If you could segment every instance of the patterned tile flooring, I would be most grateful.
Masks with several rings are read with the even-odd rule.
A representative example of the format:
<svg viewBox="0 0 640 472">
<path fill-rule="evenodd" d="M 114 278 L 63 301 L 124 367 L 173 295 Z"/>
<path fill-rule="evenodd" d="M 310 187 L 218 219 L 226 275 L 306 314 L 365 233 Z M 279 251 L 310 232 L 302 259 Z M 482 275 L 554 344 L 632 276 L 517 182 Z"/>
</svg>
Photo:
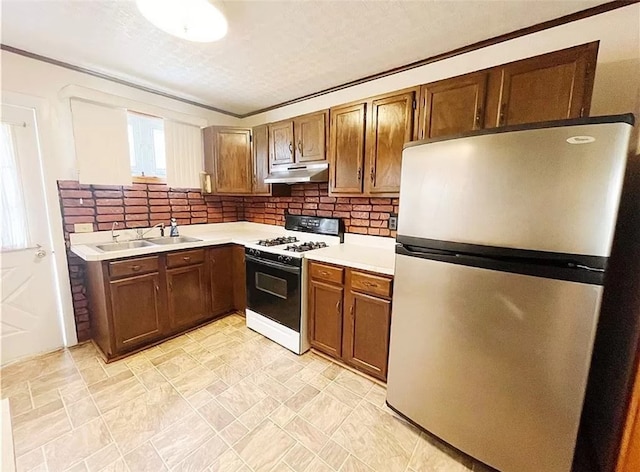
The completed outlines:
<svg viewBox="0 0 640 472">
<path fill-rule="evenodd" d="M 191 471 L 224 472 L 462 472 L 475 470 L 469 460 L 436 443 L 391 413 L 385 404 L 385 388 L 311 352 L 299 357 L 245 327 L 244 317 L 234 314 L 117 362 L 105 365 L 90 342 L 11 365 L 0 371 L 3 398 L 10 398 L 18 471 L 128 472 Z"/>
</svg>

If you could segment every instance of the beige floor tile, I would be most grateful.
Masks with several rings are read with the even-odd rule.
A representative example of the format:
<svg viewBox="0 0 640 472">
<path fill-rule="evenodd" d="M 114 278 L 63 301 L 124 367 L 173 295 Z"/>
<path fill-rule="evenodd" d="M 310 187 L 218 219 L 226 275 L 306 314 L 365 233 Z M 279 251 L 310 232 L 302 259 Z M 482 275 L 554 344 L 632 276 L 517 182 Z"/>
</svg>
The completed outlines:
<svg viewBox="0 0 640 472">
<path fill-rule="evenodd" d="M 210 370 L 214 370 L 214 371 L 218 369 L 222 366 L 225 365 L 224 361 L 219 356 L 215 355 L 209 359 L 201 363 Z"/>
<path fill-rule="evenodd" d="M 66 405 L 70 405 L 78 401 L 89 397 L 90 393 L 87 387 L 85 386 L 84 381 L 80 380 L 78 381 L 69 383 L 64 386 L 60 388 L 60 395 L 62 399 Z"/>
<path fill-rule="evenodd" d="M 182 461 L 215 434 L 210 425 L 202 418 L 196 412 L 182 419 L 168 427 L 168 428 L 151 439 L 152 444 L 164 462 L 170 469 Z"/>
<path fill-rule="evenodd" d="M 76 428 L 99 417 L 100 414 L 93 401 L 91 398 L 85 398 L 71 405 L 67 406 L 67 411 L 73 427 Z"/>
<path fill-rule="evenodd" d="M 229 449 L 224 452 L 216 459 L 214 461 L 209 468 L 209 472 L 239 472 L 241 468 L 246 467 L 242 460 L 235 451 Z"/>
<path fill-rule="evenodd" d="M 63 408 L 63 402 L 59 399 L 38 408 L 35 408 L 27 412 L 13 417 L 12 420 L 12 424 L 14 429 L 18 428 L 30 422 L 49 414 L 54 412 Z"/>
<path fill-rule="evenodd" d="M 216 431 L 220 431 L 224 429 L 236 419 L 234 415 L 231 413 L 215 399 L 214 399 L 197 410 Z"/>
<path fill-rule="evenodd" d="M 59 389 L 54 390 L 50 390 L 46 392 L 39 395 L 32 395 L 32 400 L 34 408 L 38 408 L 46 405 L 52 402 L 61 400 Z"/>
<path fill-rule="evenodd" d="M 321 374 L 316 374 L 314 377 L 309 380 L 308 384 L 320 390 L 324 390 L 327 386 L 331 384 L 331 380 Z"/>
<path fill-rule="evenodd" d="M 303 369 L 303 365 L 287 357 L 281 357 L 265 367 L 263 370 L 266 374 L 270 375 L 280 382 L 285 383 L 295 374 Z"/>
<path fill-rule="evenodd" d="M 374 472 L 372 469 L 356 458 L 352 455 L 349 455 L 345 462 L 339 470 L 341 472 Z"/>
<path fill-rule="evenodd" d="M 267 397 L 259 402 L 238 418 L 247 428 L 251 430 L 255 428 L 275 410 L 282 404 L 272 397 L 267 396 Z"/>
<path fill-rule="evenodd" d="M 315 454 L 298 442 L 296 445 L 291 448 L 284 458 L 284 462 L 289 466 L 296 472 L 302 472 L 306 470 L 308 466 L 312 463 L 315 457 Z"/>
<path fill-rule="evenodd" d="M 21 455 L 43 445 L 61 435 L 71 430 L 71 425 L 66 412 L 64 409 L 59 409 L 54 412 L 43 416 L 28 422 L 19 427 L 14 429 L 14 444 L 16 455 Z"/>
<path fill-rule="evenodd" d="M 14 416 L 26 413 L 33 409 L 33 405 L 30 393 L 27 386 L 27 390 L 18 392 L 8 396 L 7 392 L 2 391 L 2 398 L 9 398 L 11 416 Z M 25 381 L 25 386 L 27 384 Z"/>
<path fill-rule="evenodd" d="M 138 353 L 130 358 L 125 359 L 125 361 L 130 370 L 135 374 L 140 374 L 154 367 L 153 363 L 142 353 Z"/>
<path fill-rule="evenodd" d="M 71 367 L 74 367 L 73 359 L 68 351 L 64 350 L 60 350 L 46 354 L 19 362 L 17 362 L 0 369 L 1 385 L 3 390 L 9 386 L 9 385 L 35 379 L 47 374 Z"/>
<path fill-rule="evenodd" d="M 325 368 L 321 373 L 322 375 L 330 380 L 335 380 L 335 379 L 340 373 L 343 369 L 341 367 L 336 364 L 331 364 Z"/>
<path fill-rule="evenodd" d="M 291 409 L 296 412 L 298 412 L 314 398 L 321 392 L 317 389 L 309 385 L 305 385 L 304 387 L 286 401 L 284 404 Z"/>
<path fill-rule="evenodd" d="M 316 454 L 321 451 L 329 439 L 324 433 L 309 423 L 299 416 L 295 416 L 284 428 L 285 431 L 302 444 Z"/>
<path fill-rule="evenodd" d="M 391 415 L 365 401 L 359 404 L 333 435 L 332 439 L 374 469 L 381 472 L 404 472 L 419 436 L 419 431 L 405 423 L 398 420 Z"/>
<path fill-rule="evenodd" d="M 215 373 L 201 365 L 197 365 L 195 368 L 179 375 L 171 380 L 172 385 L 184 396 L 188 397 L 207 387 L 219 379 Z"/>
<path fill-rule="evenodd" d="M 199 364 L 194 359 L 181 349 L 177 349 L 167 354 L 172 356 L 170 359 L 164 360 L 160 363 L 156 363 L 159 359 L 164 359 L 164 356 L 154 360 L 156 367 L 164 377 L 170 380 L 174 379 L 184 373 L 196 368 Z M 176 351 L 180 353 L 176 355 L 173 355 Z"/>
<path fill-rule="evenodd" d="M 224 347 L 236 342 L 234 339 L 227 336 L 221 333 L 217 333 L 210 335 L 199 341 L 199 344 L 206 349 L 213 352 L 220 352 Z"/>
<path fill-rule="evenodd" d="M 282 461 L 277 464 L 276 465 L 270 472 L 298 472 Z"/>
<path fill-rule="evenodd" d="M 228 410 L 237 417 L 243 414 L 256 404 L 268 396 L 257 386 L 248 380 L 244 380 L 232 386 L 217 396 L 217 400 Z"/>
<path fill-rule="evenodd" d="M 108 378 L 108 374 L 100 364 L 96 358 L 92 365 L 88 365 L 84 367 L 79 370 L 80 374 L 86 385 L 90 386 L 96 383 L 104 380 Z"/>
<path fill-rule="evenodd" d="M 283 427 L 297 414 L 285 405 L 282 405 L 272 412 L 270 416 L 271 420 L 279 426 Z"/>
<path fill-rule="evenodd" d="M 225 363 L 215 368 L 214 371 L 220 379 L 230 386 L 234 385 L 244 379 L 247 376 L 244 373 L 237 370 L 228 364 Z M 208 364 L 205 364 L 206 367 L 210 368 Z"/>
<path fill-rule="evenodd" d="M 295 375 L 293 375 L 284 382 L 284 385 L 291 390 L 295 392 L 297 392 L 309 385 L 305 382 L 299 377 Z"/>
<path fill-rule="evenodd" d="M 353 410 L 333 397 L 321 391 L 317 396 L 310 401 L 298 414 L 326 434 L 331 435 L 351 412 Z"/>
<path fill-rule="evenodd" d="M 37 396 L 52 390 L 55 390 L 69 383 L 81 379 L 80 374 L 74 365 L 69 366 L 51 373 L 43 375 L 35 379 L 30 381 L 31 392 L 32 396 Z"/>
<path fill-rule="evenodd" d="M 64 472 L 88 472 L 87 466 L 84 462 L 80 462 L 66 469 L 65 470 Z"/>
<path fill-rule="evenodd" d="M 145 442 L 145 443 L 125 455 L 124 459 L 130 471 L 143 472 L 155 472 L 166 471 L 167 468 L 158 454 L 150 442 Z"/>
<path fill-rule="evenodd" d="M 347 458 L 349 454 L 346 450 L 332 440 L 329 440 L 322 450 L 317 454 L 322 459 L 328 464 L 335 470 L 339 470 L 341 466 Z"/>
<path fill-rule="evenodd" d="M 295 441 L 279 427 L 269 420 L 266 420 L 232 447 L 243 460 L 256 472 L 266 472 L 273 468 L 286 453 L 289 449 L 295 445 Z"/>
<path fill-rule="evenodd" d="M 383 407 L 386 403 L 386 389 L 380 385 L 374 384 L 369 392 L 366 394 L 365 399 L 370 402 L 379 407 Z"/>
<path fill-rule="evenodd" d="M 246 435 L 250 430 L 239 421 L 237 420 L 230 424 L 225 428 L 219 432 L 220 437 L 228 444 L 232 446 Z"/>
<path fill-rule="evenodd" d="M 214 463 L 228 448 L 227 444 L 218 436 L 214 436 L 198 448 L 172 469 L 172 472 L 201 472 Z"/>
<path fill-rule="evenodd" d="M 124 372 L 129 372 L 130 370 L 124 359 L 118 361 L 112 362 L 103 366 L 104 369 L 109 377 L 112 377 L 116 375 L 120 374 Z"/>
<path fill-rule="evenodd" d="M 283 402 L 293 396 L 294 392 L 283 385 L 274 378 L 262 372 L 258 372 L 253 374 L 249 377 L 251 381 L 262 389 L 265 393 L 281 402 Z"/>
<path fill-rule="evenodd" d="M 155 368 L 144 371 L 136 376 L 147 390 L 151 391 L 161 386 L 165 386 L 170 385 L 169 381 Z"/>
<path fill-rule="evenodd" d="M 109 445 L 85 459 L 89 472 L 98 472 L 115 462 L 122 459 L 122 457 L 115 444 L 116 443 L 110 443 Z"/>
<path fill-rule="evenodd" d="M 362 400 L 362 397 L 359 396 L 351 391 L 346 389 L 332 381 L 323 391 L 332 396 L 346 405 L 351 408 L 355 408 Z"/>
<path fill-rule="evenodd" d="M 153 362 L 153 360 L 162 355 L 166 354 L 161 348 L 157 346 L 154 346 L 149 348 L 142 351 L 141 351 L 143 355 Z"/>
<path fill-rule="evenodd" d="M 230 387 L 230 386 L 223 381 L 222 380 L 218 380 L 212 384 L 207 387 L 207 391 L 213 395 L 214 396 L 216 396 L 220 394 Z"/>
<path fill-rule="evenodd" d="M 47 444 L 43 448 L 48 466 L 51 471 L 62 471 L 78 461 L 82 461 L 106 446 L 112 441 L 110 435 L 104 422 L 101 418 L 98 418 L 82 426 L 59 437 L 53 441 Z"/>
<path fill-rule="evenodd" d="M 106 377 L 100 381 L 93 384 L 88 387 L 89 392 L 93 395 L 95 395 L 101 392 L 113 390 L 113 388 L 119 386 L 123 382 L 130 379 L 135 378 L 131 371 L 125 371 L 111 377 Z"/>
<path fill-rule="evenodd" d="M 132 400 L 141 395 L 145 394 L 147 391 L 145 388 L 136 377 L 130 377 L 111 386 L 109 388 L 103 389 L 93 395 L 94 400 L 101 413 L 104 413 L 122 404 Z"/>
<path fill-rule="evenodd" d="M 199 408 L 203 406 L 209 402 L 214 398 L 212 394 L 207 390 L 203 389 L 187 397 L 186 398 L 190 405 L 194 408 Z"/>
<path fill-rule="evenodd" d="M 103 416 L 112 433 L 114 439 L 123 453 L 129 452 L 142 444 L 156 434 L 162 431 L 176 421 L 190 414 L 193 410 L 171 385 L 165 384 L 130 401 L 120 405 L 104 414 Z"/>
<path fill-rule="evenodd" d="M 451 448 L 436 440 L 429 437 L 422 432 L 419 439 L 409 465 L 416 472 L 469 472 L 472 468 L 472 461 Z"/>
<path fill-rule="evenodd" d="M 345 369 L 343 369 L 341 373 L 335 378 L 334 382 L 360 396 L 363 397 L 367 394 L 374 384 L 373 382 L 355 373 Z"/>
<path fill-rule="evenodd" d="M 28 472 L 37 468 L 44 466 L 46 471 L 46 468 L 44 454 L 42 448 L 38 448 L 31 451 L 16 458 L 16 472 Z"/>
<path fill-rule="evenodd" d="M 69 353 L 77 365 L 81 365 L 83 361 L 91 360 L 94 358 L 100 356 L 96 348 L 93 343 L 89 341 L 69 348 Z"/>
<path fill-rule="evenodd" d="M 133 472 L 127 466 L 124 460 L 122 458 L 115 461 L 108 465 L 104 468 L 99 471 L 101 472 Z"/>
<path fill-rule="evenodd" d="M 332 468 L 318 457 L 316 457 L 310 465 L 306 472 L 334 472 Z"/>
</svg>

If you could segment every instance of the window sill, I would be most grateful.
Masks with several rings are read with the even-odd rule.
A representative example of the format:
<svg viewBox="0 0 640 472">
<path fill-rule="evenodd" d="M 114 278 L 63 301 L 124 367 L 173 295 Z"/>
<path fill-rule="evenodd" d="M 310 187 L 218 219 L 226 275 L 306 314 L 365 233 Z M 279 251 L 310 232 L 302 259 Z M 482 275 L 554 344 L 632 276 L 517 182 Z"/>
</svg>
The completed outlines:
<svg viewBox="0 0 640 472">
<path fill-rule="evenodd" d="M 155 177 L 137 176 L 132 176 L 132 182 L 135 183 L 156 184 L 166 184 L 166 178 Z"/>
</svg>

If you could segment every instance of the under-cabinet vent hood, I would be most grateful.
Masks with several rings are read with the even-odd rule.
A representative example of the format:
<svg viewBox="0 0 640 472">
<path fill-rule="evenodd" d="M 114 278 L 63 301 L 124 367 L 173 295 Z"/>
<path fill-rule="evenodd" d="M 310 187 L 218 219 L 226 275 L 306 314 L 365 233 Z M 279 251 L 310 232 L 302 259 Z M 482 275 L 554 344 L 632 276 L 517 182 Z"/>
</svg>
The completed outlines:
<svg viewBox="0 0 640 472">
<path fill-rule="evenodd" d="M 268 174 L 264 181 L 265 183 L 272 184 L 280 183 L 289 184 L 312 182 L 328 182 L 328 163 L 317 163 L 319 164 L 300 165 L 282 166 L 282 169 L 272 169 L 272 172 Z"/>
</svg>

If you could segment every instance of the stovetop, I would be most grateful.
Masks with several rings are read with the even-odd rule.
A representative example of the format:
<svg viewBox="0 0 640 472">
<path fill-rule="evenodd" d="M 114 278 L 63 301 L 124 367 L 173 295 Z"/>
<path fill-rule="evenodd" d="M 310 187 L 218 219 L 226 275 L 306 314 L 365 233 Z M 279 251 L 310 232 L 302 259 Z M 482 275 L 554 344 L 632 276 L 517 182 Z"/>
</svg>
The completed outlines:
<svg viewBox="0 0 640 472">
<path fill-rule="evenodd" d="M 288 245 L 284 248 L 285 251 L 296 252 L 304 252 L 308 251 L 322 248 L 327 247 L 327 243 L 319 241 L 317 242 L 310 241 L 308 242 L 304 242 L 300 244 L 296 244 Z"/>
<path fill-rule="evenodd" d="M 256 243 L 259 246 L 270 247 L 282 245 L 287 244 L 296 243 L 299 241 L 297 237 L 293 236 L 284 236 L 280 237 L 260 240 Z"/>
</svg>

